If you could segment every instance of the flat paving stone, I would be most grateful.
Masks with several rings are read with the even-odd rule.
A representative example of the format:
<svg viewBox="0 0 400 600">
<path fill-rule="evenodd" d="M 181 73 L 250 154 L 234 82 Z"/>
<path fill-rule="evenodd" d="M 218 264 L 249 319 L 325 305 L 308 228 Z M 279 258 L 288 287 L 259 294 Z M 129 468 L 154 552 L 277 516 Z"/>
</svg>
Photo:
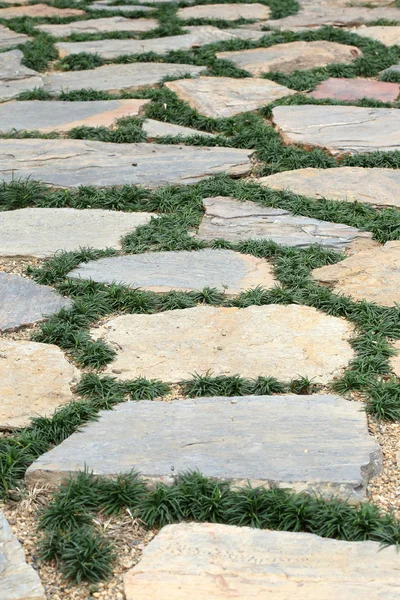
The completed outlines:
<svg viewBox="0 0 400 600">
<path fill-rule="evenodd" d="M 224 77 L 200 77 L 196 79 L 184 79 L 167 82 L 165 86 L 177 94 L 180 99 L 186 102 L 203 115 L 214 118 L 221 118 L 230 117 L 241 113 L 255 110 L 277 99 L 296 93 L 288 88 L 266 79 L 250 78 L 241 79 Z"/>
<path fill-rule="evenodd" d="M 314 91 L 307 95 L 313 98 L 320 99 L 326 98 L 345 101 L 352 101 L 364 98 L 372 98 L 384 102 L 392 102 L 396 100 L 400 93 L 400 84 L 363 79 L 329 78 L 318 85 Z"/>
<path fill-rule="evenodd" d="M 367 27 L 363 27 L 352 29 L 349 32 L 354 33 L 360 36 L 370 38 L 383 44 L 387 46 L 400 45 L 400 26 L 371 26 Z M 400 9 L 399 12 L 399 20 L 400 18 Z"/>
<path fill-rule="evenodd" d="M 171 482 L 178 473 L 197 470 L 207 477 L 229 481 L 236 485 L 265 485 L 269 487 L 290 487 L 298 491 L 304 490 L 332 495 L 336 494 L 358 500 L 363 498 L 368 480 L 382 470 L 379 446 L 368 433 L 366 414 L 359 409 L 359 405 L 338 397 L 313 395 L 309 396 L 258 396 L 181 399 L 170 402 L 143 401 L 122 403 L 113 410 L 101 412 L 99 421 L 90 424 L 39 458 L 28 470 L 27 477 L 29 484 L 57 483 L 69 473 L 86 468 L 98 475 L 110 476 L 123 472 L 138 471 L 151 482 L 158 481 Z"/>
<path fill-rule="evenodd" d="M 383 152 L 400 150 L 400 109 L 368 108 L 348 106 L 301 105 L 303 106 L 280 106 L 273 109 L 273 120 L 282 134 L 284 142 L 304 145 L 308 147 L 321 147 L 325 148 L 334 155 L 347 154 L 356 154 L 368 152 L 383 151 Z"/>
<path fill-rule="evenodd" d="M 48 17 L 65 17 L 82 16 L 86 14 L 84 10 L 67 8 L 63 9 L 58 8 L 44 4 L 33 4 L 35 5 L 16 6 L 0 9 L 0 19 L 13 19 L 19 17 L 41 17 L 39 18 Z"/>
<path fill-rule="evenodd" d="M 22 326 L 32 324 L 42 320 L 47 316 L 54 314 L 63 308 L 68 308 L 72 307 L 72 301 L 63 297 L 52 288 L 48 286 L 40 285 L 29 279 L 4 272 L 0 272 L 0 295 L 1 299 L 0 310 L 0 332 L 10 330 L 14 330 Z"/>
<path fill-rule="evenodd" d="M 13 50 L 0 53 L 0 100 L 5 100 L 13 98 L 22 92 L 30 89 L 42 87 L 43 83 L 42 78 L 38 72 L 28 68 L 21 64 L 23 54 L 21 50 Z"/>
<path fill-rule="evenodd" d="M 191 184 L 221 172 L 237 177 L 251 174 L 252 168 L 250 157 L 253 151 L 231 148 L 209 147 L 195 147 L 180 145 L 169 145 L 142 143 L 130 144 L 77 140 L 17 139 L 2 139 L 0 143 L 0 180 L 7 181 L 21 177 L 25 178 L 30 177 L 56 187 L 77 187 L 81 185 L 93 185 L 97 187 L 130 184 L 152 187 L 170 184 Z"/>
<path fill-rule="evenodd" d="M 400 208 L 400 170 L 385 168 L 339 167 L 338 168 L 326 169 L 308 168 L 283 172 L 259 179 L 260 184 L 278 190 L 287 190 L 293 193 L 317 199 L 325 198 L 335 200 L 353 202 L 357 201 L 375 206 L 392 206 Z"/>
<path fill-rule="evenodd" d="M 90 330 L 93 339 L 101 339 L 117 348 L 117 357 L 107 368 L 107 373 L 117 373 L 119 379 L 124 380 L 138 377 L 159 378 L 168 382 L 177 382 L 190 378 L 195 373 L 213 372 L 215 376 L 239 374 L 244 377 L 271 376 L 287 381 L 298 375 L 311 377 L 326 384 L 355 356 L 349 342 L 354 327 L 343 319 L 325 315 L 312 307 L 293 305 L 287 306 L 269 305 L 265 306 L 252 306 L 244 309 L 203 306 L 149 315 L 145 314 L 125 315 L 109 319 L 101 327 Z"/>
<path fill-rule="evenodd" d="M 18 33 L 0 24 L 0 48 L 5 48 L 10 46 L 19 45 L 24 43 L 32 39 L 32 38 L 22 33 Z"/>
<path fill-rule="evenodd" d="M 68 277 L 80 279 L 90 279 L 96 282 L 109 283 L 118 282 L 133 288 L 140 288 L 158 293 L 164 293 L 172 290 L 187 291 L 197 291 L 207 287 L 215 288 L 229 295 L 234 295 L 250 288 L 260 286 L 268 288 L 274 287 L 277 283 L 273 275 L 273 270 L 270 264 L 266 261 L 247 254 L 241 254 L 230 250 L 216 249 L 204 249 L 197 251 L 158 252 L 106 258 L 82 264 L 68 274 Z"/>
<path fill-rule="evenodd" d="M 56 345 L 16 340 L 0 339 L 0 429 L 20 428 L 28 426 L 33 416 L 51 416 L 58 406 L 68 403 L 73 400 L 72 389 L 77 383 L 79 379 L 79 371 L 67 361 L 62 351 Z"/>
<path fill-rule="evenodd" d="M 67 37 L 74 33 L 99 33 L 121 31 L 128 31 L 134 33 L 148 32 L 158 26 L 158 21 L 154 19 L 130 19 L 120 16 L 95 19 L 90 19 L 82 21 L 73 22 L 66 24 L 47 24 L 35 26 L 36 28 L 53 36 L 58 38 Z"/>
<path fill-rule="evenodd" d="M 219 196 L 202 199 L 205 213 L 198 230 L 196 237 L 203 240 L 209 241 L 221 238 L 233 242 L 237 242 L 252 239 L 267 239 L 287 246 L 304 248 L 314 244 L 319 244 L 325 247 L 341 249 L 362 245 L 370 246 L 372 234 L 346 225 L 328 222 L 292 214 L 286 210 L 268 207 L 249 201 L 242 202 L 232 197 Z"/>
<path fill-rule="evenodd" d="M 20 543 L 13 534 L 9 524 L 1 510 L 0 512 L 0 596 L 2 600 L 45 600 L 45 593 L 40 581 L 38 573 L 32 567 L 26 563 L 25 553 Z"/>
<path fill-rule="evenodd" d="M 339 541 L 310 534 L 275 531 L 208 523 L 182 523 L 165 526 L 145 548 L 139 562 L 124 575 L 125 600 L 185 600 L 189 597 L 193 600 L 208 598 L 215 600 L 229 600 L 235 596 L 242 599 L 263 598 L 307 600 L 333 600 L 337 598 L 356 600 L 366 596 L 369 600 L 394 599 L 400 592 L 398 577 L 398 554 L 394 546 L 382 549 L 380 543 L 368 541 L 356 542 Z"/>
<path fill-rule="evenodd" d="M 49 208 L 28 208 L 12 211 L 0 212 L 0 256 L 32 256 L 42 258 L 52 256 L 59 250 L 76 251 L 81 247 L 91 247 L 100 249 L 109 248 L 121 249 L 121 237 L 134 231 L 136 227 L 149 223 L 154 214 L 143 212 L 125 212 L 94 209 Z"/>
<path fill-rule="evenodd" d="M 210 137 L 215 137 L 215 135 L 211 133 L 165 122 L 158 121 L 151 119 L 146 119 L 143 123 L 142 129 L 146 134 L 149 141 L 153 140 L 160 137 L 171 136 L 181 136 L 185 137 L 189 136 L 200 135 Z"/>
<path fill-rule="evenodd" d="M 153 12 L 157 9 L 151 7 L 136 5 L 115 5 L 109 6 L 100 2 L 91 4 L 86 8 L 89 10 L 99 10 L 111 12 L 111 11 L 115 12 L 116 11 L 129 13 L 136 12 Z"/>
<path fill-rule="evenodd" d="M 350 63 L 363 54 L 357 47 L 326 41 L 315 41 L 311 42 L 297 41 L 271 46 L 267 48 L 260 48 L 245 50 L 220 52 L 216 53 L 217 58 L 233 61 L 236 66 L 243 69 L 256 76 L 273 71 L 279 71 L 287 74 L 299 70 L 323 67 L 333 63 Z"/>
<path fill-rule="evenodd" d="M 268 19 L 271 13 L 270 8 L 264 4 L 257 3 L 247 4 L 226 4 L 205 4 L 182 8 L 177 11 L 177 16 L 182 19 L 195 19 L 199 18 L 216 19 L 221 19 L 227 21 L 235 21 L 242 18 L 251 20 L 255 19 L 259 20 L 264 19 Z"/>
<path fill-rule="evenodd" d="M 343 294 L 359 301 L 364 300 L 391 307 L 400 304 L 400 241 L 391 241 L 378 248 L 362 251 L 336 264 L 315 269 L 312 274 L 314 279 L 332 288 L 335 294 Z"/>
</svg>

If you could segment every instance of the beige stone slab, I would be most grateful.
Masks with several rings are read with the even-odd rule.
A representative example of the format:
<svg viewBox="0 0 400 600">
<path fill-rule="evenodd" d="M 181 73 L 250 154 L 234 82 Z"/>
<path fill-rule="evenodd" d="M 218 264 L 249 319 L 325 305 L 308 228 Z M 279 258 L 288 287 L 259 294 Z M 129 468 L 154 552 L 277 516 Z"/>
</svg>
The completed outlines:
<svg viewBox="0 0 400 600">
<path fill-rule="evenodd" d="M 391 368 L 396 376 L 400 378 L 400 340 L 398 340 L 393 343 L 393 347 L 395 350 L 397 354 L 394 356 L 390 358 L 390 364 Z M 398 454 L 399 458 L 398 462 L 398 466 L 400 466 L 400 451 Z M 400 443 L 399 446 L 400 448 Z"/>
<path fill-rule="evenodd" d="M 188 102 L 190 106 L 205 116 L 216 118 L 226 118 L 245 112 L 252 111 L 282 97 L 294 94 L 294 91 L 266 79 L 252 78 L 241 79 L 224 77 L 200 77 L 195 80 L 191 79 L 176 80 L 165 84 L 170 90 L 176 93 L 181 100 Z"/>
<path fill-rule="evenodd" d="M 30 0 L 2 0 L 2 4 L 19 5 L 28 5 L 30 2 Z"/>
<path fill-rule="evenodd" d="M 0 24 L 0 48 L 5 48 L 22 44 L 32 39 L 32 38 L 22 33 L 18 33 Z M 1 76 L 1 70 L 0 72 L 0 78 Z"/>
<path fill-rule="evenodd" d="M 39 18 L 48 17 L 65 17 L 82 16 L 86 14 L 83 10 L 70 8 L 64 9 L 57 8 L 46 4 L 36 4 L 32 5 L 4 8 L 0 9 L 0 19 L 13 19 L 19 17 L 41 17 Z"/>
<path fill-rule="evenodd" d="M 73 33 L 100 33 L 122 31 L 128 31 L 134 33 L 140 33 L 150 31 L 158 26 L 158 21 L 154 19 L 131 19 L 119 16 L 105 18 L 93 19 L 73 22 L 66 24 L 47 24 L 35 26 L 36 28 L 55 37 L 61 38 L 69 36 Z"/>
<path fill-rule="evenodd" d="M 146 119 L 143 123 L 142 129 L 146 134 L 149 141 L 155 140 L 160 137 L 171 136 L 180 136 L 185 137 L 199 135 L 210 137 L 215 137 L 215 134 L 178 125 L 165 122 L 158 121 L 151 119 Z"/>
<path fill-rule="evenodd" d="M 271 12 L 269 7 L 261 3 L 244 4 L 240 3 L 234 4 L 205 4 L 182 8 L 178 10 L 177 14 L 180 19 L 195 19 L 200 18 L 215 19 L 220 19 L 228 21 L 234 21 L 243 18 L 243 19 L 254 20 L 268 19 Z"/>
<path fill-rule="evenodd" d="M 42 78 L 39 73 L 22 65 L 23 54 L 21 50 L 14 50 L 0 53 L 0 100 L 7 100 L 13 98 L 22 92 L 28 90 L 35 88 L 41 88 L 43 84 Z"/>
<path fill-rule="evenodd" d="M 370 38 L 383 44 L 387 46 L 400 45 L 400 26 L 371 26 L 369 27 L 363 27 L 352 29 L 351 28 L 350 32 L 365 37 Z M 400 17 L 400 9 L 399 11 L 399 19 Z"/>
</svg>

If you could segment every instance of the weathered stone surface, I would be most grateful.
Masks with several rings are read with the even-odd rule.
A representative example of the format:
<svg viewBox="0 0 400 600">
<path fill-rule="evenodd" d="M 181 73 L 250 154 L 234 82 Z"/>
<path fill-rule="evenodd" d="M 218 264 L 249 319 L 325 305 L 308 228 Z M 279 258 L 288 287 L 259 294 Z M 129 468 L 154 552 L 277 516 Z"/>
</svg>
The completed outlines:
<svg viewBox="0 0 400 600">
<path fill-rule="evenodd" d="M 45 600 L 45 593 L 37 573 L 33 568 L 26 563 L 25 555 L 20 543 L 13 534 L 4 514 L 0 511 L 0 596 L 2 600 Z"/>
<path fill-rule="evenodd" d="M 107 186 L 129 184 L 143 185 L 150 187 L 175 183 L 185 184 L 194 183 L 212 175 L 223 172 L 235 177 L 249 174 L 253 168 L 250 159 L 252 151 L 232 148 L 223 148 L 193 147 L 181 145 L 162 145 L 143 143 L 131 144 L 107 143 L 94 141 L 74 140 L 27 139 L 2 139 L 0 143 L 0 179 L 6 181 L 21 177 L 29 177 L 57 187 L 76 187 L 83 185 Z"/>
<path fill-rule="evenodd" d="M 219 58 L 232 61 L 237 66 L 249 72 L 255 76 L 259 76 L 270 71 L 279 71 L 285 73 L 290 73 L 294 71 L 326 66 L 333 63 L 349 63 L 361 56 L 361 52 L 357 47 L 326 41 L 317 41 L 309 42 L 297 41 L 271 46 L 267 48 L 259 48 L 246 50 L 219 52 L 215 55 Z"/>
<path fill-rule="evenodd" d="M 368 108 L 349 106 L 330 106 L 304 105 L 302 106 L 281 106 L 273 108 L 273 120 L 280 130 L 285 142 L 300 144 L 310 147 L 324 147 L 335 155 L 346 153 L 353 154 L 367 152 L 400 150 L 400 109 Z"/>
<path fill-rule="evenodd" d="M 390 358 L 390 364 L 391 368 L 396 376 L 400 378 L 400 340 L 398 340 L 392 344 L 397 354 L 394 356 Z M 398 466 L 400 466 L 400 451 L 398 454 L 399 459 L 398 462 Z M 400 449 L 400 444 L 399 447 Z"/>
<path fill-rule="evenodd" d="M 228 21 L 234 21 L 242 18 L 251 20 L 256 19 L 268 19 L 271 12 L 269 7 L 263 4 L 258 3 L 246 4 L 210 4 L 198 5 L 190 7 L 181 8 L 177 14 L 180 19 L 194 19 L 199 18 L 216 19 L 220 19 Z"/>
<path fill-rule="evenodd" d="M 0 48 L 5 48 L 11 46 L 22 44 L 32 39 L 32 38 L 22 33 L 18 33 L 0 24 Z M 2 74 L 2 71 L 0 71 L 0 78 Z"/>
<path fill-rule="evenodd" d="M 318 85 L 315 90 L 308 95 L 313 98 L 320 99 L 326 98 L 338 100 L 349 101 L 358 100 L 364 98 L 372 98 L 384 102 L 392 102 L 396 100 L 400 92 L 400 84 L 383 82 L 365 79 L 361 79 L 329 78 Z"/>
<path fill-rule="evenodd" d="M 43 455 L 29 468 L 28 477 L 29 483 L 55 483 L 72 472 L 86 467 L 94 473 L 109 476 L 122 472 L 138 471 L 148 480 L 171 481 L 177 473 L 198 470 L 205 476 L 229 481 L 237 485 L 263 485 L 341 495 L 356 500 L 362 499 L 368 479 L 380 473 L 380 452 L 378 446 L 368 433 L 366 416 L 357 405 L 337 396 L 309 396 L 264 396 L 196 398 L 164 402 L 145 401 L 119 404 L 114 411 L 103 411 L 98 422 L 91 423 L 80 432 L 74 434 L 57 447 Z"/>
<path fill-rule="evenodd" d="M 268 288 L 273 287 L 277 282 L 274 278 L 271 265 L 266 261 L 253 256 L 222 249 L 205 249 L 197 251 L 158 252 L 106 258 L 82 264 L 68 274 L 68 277 L 90 279 L 96 282 L 107 283 L 118 282 L 133 288 L 140 288 L 159 293 L 175 290 L 186 291 L 201 290 L 205 287 L 212 287 L 231 295 L 237 294 L 249 288 L 260 286 Z"/>
<path fill-rule="evenodd" d="M 201 600 L 208 598 L 215 600 L 229 600 L 235 596 L 243 600 L 270 598 L 277 600 L 333 600 L 340 598 L 355 600 L 365 597 L 369 600 L 394 600 L 400 592 L 398 577 L 398 554 L 394 546 L 383 549 L 376 541 L 351 542 L 335 540 L 305 533 L 280 532 L 208 523 L 182 523 L 164 527 L 145 549 L 138 564 L 125 574 L 124 580 L 126 600 Z"/>
<path fill-rule="evenodd" d="M 11 330 L 43 320 L 46 316 L 50 316 L 65 307 L 69 309 L 72 305 L 72 301 L 59 295 L 54 289 L 48 286 L 40 285 L 29 279 L 16 275 L 0 272 L 0 296 L 1 300 L 0 309 L 0 331 Z"/>
<path fill-rule="evenodd" d="M 244 377 L 253 377 L 263 374 L 287 381 L 299 374 L 324 382 L 328 381 L 349 363 L 354 354 L 348 341 L 353 331 L 353 326 L 342 319 L 329 316 L 311 307 L 293 305 L 287 306 L 270 305 L 266 306 L 252 306 L 244 309 L 204 306 L 149 315 L 141 314 L 120 316 L 110 319 L 100 327 L 91 331 L 92 338 L 103 339 L 116 347 L 118 353 L 115 359 L 107 368 L 108 373 L 117 373 L 120 379 L 133 379 L 140 376 L 160 378 L 170 382 L 177 382 L 191 377 L 195 372 L 204 373 L 209 370 L 216 375 L 232 375 L 238 373 Z"/>
<path fill-rule="evenodd" d="M 188 102 L 190 106 L 202 114 L 215 118 L 229 117 L 240 113 L 254 110 L 273 101 L 285 96 L 294 94 L 294 91 L 266 79 L 250 78 L 241 79 L 224 77 L 200 77 L 195 80 L 189 79 L 183 79 L 165 83 L 165 86 L 177 94 L 180 99 Z"/>
<path fill-rule="evenodd" d="M 0 19 L 13 19 L 19 17 L 68 17 L 85 15 L 85 11 L 78 9 L 73 9 L 69 8 L 63 9 L 58 8 L 44 4 L 35 4 L 33 5 L 17 6 L 0 9 Z"/>
<path fill-rule="evenodd" d="M 158 21 L 154 19 L 130 19 L 120 16 L 116 16 L 107 18 L 93 19 L 73 22 L 66 24 L 50 24 L 38 25 L 36 28 L 53 36 L 61 38 L 66 37 L 74 33 L 97 33 L 121 31 L 129 31 L 134 33 L 138 33 L 150 31 L 158 26 Z"/>
<path fill-rule="evenodd" d="M 129 213 L 96 209 L 48 208 L 28 208 L 12 211 L 0 212 L 0 256 L 27 256 L 44 257 L 51 256 L 59 250 L 76 251 L 81 247 L 106 248 L 121 249 L 121 238 L 134 230 L 138 226 L 148 224 L 153 214 L 144 212 L 139 213 L 133 212 Z"/>
<path fill-rule="evenodd" d="M 250 239 L 268 239 L 280 244 L 295 247 L 307 247 L 314 244 L 341 249 L 364 244 L 369 247 L 371 243 L 371 234 L 346 225 L 328 222 L 292 214 L 286 210 L 272 208 L 248 201 L 242 202 L 234 198 L 221 196 L 203 199 L 203 204 L 205 212 L 196 237 L 209 241 L 220 238 L 235 242 Z"/>
<path fill-rule="evenodd" d="M 287 190 L 297 194 L 317 199 L 325 198 L 329 199 L 352 202 L 356 201 L 377 206 L 394 206 L 400 208 L 400 170 L 385 168 L 338 167 L 339 168 L 326 169 L 308 168 L 278 173 L 259 180 L 262 185 L 279 190 Z"/>
<path fill-rule="evenodd" d="M 117 120 L 123 117 L 137 116 L 150 100 L 141 100 L 131 99 L 129 100 L 115 100 L 84 102 L 50 101 L 19 101 L 0 104 L 0 132 L 6 132 L 13 130 L 38 130 L 42 132 L 49 132 L 53 131 L 64 132 L 80 126 L 88 126 L 95 127 L 99 126 L 110 127 L 114 126 Z"/>
<path fill-rule="evenodd" d="M 100 2 L 96 2 L 88 6 L 88 10 L 101 10 L 111 12 L 111 11 L 115 12 L 116 11 L 129 13 L 136 12 L 152 12 L 156 9 L 151 7 L 136 5 L 115 5 L 109 6 Z"/>
<path fill-rule="evenodd" d="M 400 44 L 400 26 L 371 26 L 369 27 L 364 27 L 353 29 L 352 28 L 351 32 L 364 37 L 370 38 L 383 44 L 387 46 L 398 45 Z M 400 20 L 400 10 L 398 10 L 399 16 Z"/>
<path fill-rule="evenodd" d="M 24 91 L 32 89 L 35 87 L 40 88 L 44 84 L 39 73 L 22 65 L 21 63 L 23 56 L 22 50 L 13 50 L 0 53 L 0 100 L 11 99 Z"/>
<path fill-rule="evenodd" d="M 344 294 L 358 300 L 364 300 L 386 306 L 393 306 L 400 303 L 400 241 L 391 241 L 376 249 L 362 251 L 334 265 L 322 267 L 313 271 L 313 277 L 318 281 L 333 287 L 334 293 Z"/>
<path fill-rule="evenodd" d="M 38 416 L 50 416 L 58 406 L 70 402 L 73 398 L 71 388 L 78 382 L 79 373 L 75 367 L 67 361 L 62 351 L 55 345 L 5 339 L 0 339 L 0 429 L 29 426 L 31 417 Z"/>
<path fill-rule="evenodd" d="M 153 140 L 159 137 L 172 136 L 181 136 L 186 137 L 188 136 L 199 135 L 211 137 L 215 137 L 215 135 L 211 133 L 190 128 L 174 124 L 158 121 L 151 119 L 146 119 L 143 123 L 143 130 L 146 134 L 148 140 Z"/>
</svg>

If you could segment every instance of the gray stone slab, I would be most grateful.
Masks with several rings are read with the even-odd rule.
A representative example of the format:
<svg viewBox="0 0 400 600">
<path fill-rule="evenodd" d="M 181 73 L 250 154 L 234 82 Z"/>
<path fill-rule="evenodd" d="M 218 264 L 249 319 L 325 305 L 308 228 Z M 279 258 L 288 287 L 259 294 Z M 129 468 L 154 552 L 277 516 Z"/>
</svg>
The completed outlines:
<svg viewBox="0 0 400 600">
<path fill-rule="evenodd" d="M 154 19 L 140 18 L 142 19 L 131 19 L 119 16 L 112 17 L 86 20 L 73 22 L 66 24 L 45 24 L 36 26 L 36 28 L 53 36 L 60 38 L 69 36 L 73 33 L 99 33 L 121 31 L 128 31 L 134 33 L 146 32 L 158 26 L 158 21 Z"/>
<path fill-rule="evenodd" d="M 177 15 L 180 19 L 195 19 L 199 18 L 216 19 L 221 19 L 227 21 L 234 21 L 240 19 L 257 20 L 268 19 L 271 12 L 270 8 L 264 4 L 256 3 L 247 4 L 243 3 L 236 3 L 232 4 L 226 3 L 220 4 L 205 4 L 182 8 L 178 10 Z"/>
<path fill-rule="evenodd" d="M 0 510 L 0 596 L 2 600 L 45 600 L 45 593 L 40 581 L 38 574 L 33 568 L 26 563 L 25 555 L 20 543 L 12 532 L 10 526 L 3 513 Z"/>
<path fill-rule="evenodd" d="M 215 137 L 215 135 L 211 133 L 165 122 L 158 121 L 151 119 L 146 119 L 143 123 L 143 130 L 146 134 L 149 141 L 160 137 L 171 136 L 180 136 L 185 137 L 199 135 L 210 137 Z"/>
<path fill-rule="evenodd" d="M 28 469 L 27 478 L 29 483 L 55 483 L 72 472 L 86 467 L 96 474 L 108 476 L 137 469 L 149 481 L 171 481 L 176 474 L 197 469 L 205 476 L 242 485 L 246 484 L 282 487 L 333 494 L 362 500 L 368 480 L 381 472 L 379 445 L 368 434 L 366 414 L 360 411 L 359 405 L 338 397 L 313 395 L 315 396 L 276 396 L 216 397 L 178 400 L 171 402 L 140 401 L 120 404 L 113 411 L 101 411 L 99 421 L 90 424 L 42 456 Z"/>
<path fill-rule="evenodd" d="M 271 35 L 271 33 L 267 31 L 259 31 L 245 28 L 243 26 L 239 28 L 228 28 L 223 30 L 228 33 L 229 33 L 239 39 L 256 41 L 262 38 L 262 37 Z"/>
<path fill-rule="evenodd" d="M 5 100 L 13 98 L 24 91 L 42 87 L 43 83 L 42 78 L 39 73 L 22 65 L 23 54 L 21 50 L 14 50 L 0 53 L 0 100 Z"/>
<path fill-rule="evenodd" d="M 32 39 L 32 38 L 22 33 L 18 33 L 0 24 L 0 48 L 5 48 L 11 46 L 22 44 Z"/>
<path fill-rule="evenodd" d="M 46 316 L 50 316 L 63 308 L 70 308 L 72 305 L 72 301 L 59 295 L 54 289 L 48 286 L 40 285 L 29 279 L 16 275 L 0 272 L 0 296 L 1 300 L 0 309 L 0 331 L 13 330 L 25 325 L 28 325 L 43 320 Z"/>
<path fill-rule="evenodd" d="M 105 5 L 100 2 L 96 2 L 88 6 L 88 10 L 100 10 L 109 12 L 116 11 L 129 13 L 136 12 L 154 12 L 155 8 L 145 6 L 137 5 Z"/>
<path fill-rule="evenodd" d="M 384 108 L 366 108 L 350 106 L 328 106 L 304 105 L 302 106 L 281 106 L 273 108 L 273 120 L 279 129 L 285 142 L 304 145 L 308 147 L 323 147 L 335 155 L 346 154 L 357 154 L 367 152 L 400 150 L 400 110 Z"/>
<path fill-rule="evenodd" d="M 77 187 L 81 185 L 108 186 L 128 184 L 142 185 L 150 187 L 171 184 L 191 184 L 221 172 L 236 177 L 247 175 L 253 170 L 250 158 L 252 151 L 230 148 L 193 147 L 180 145 L 162 145 L 141 143 L 133 144 L 123 144 L 81 140 L 11 139 L 2 139 L 0 143 L 0 180 L 7 181 L 20 177 L 30 177 L 56 187 Z"/>
</svg>

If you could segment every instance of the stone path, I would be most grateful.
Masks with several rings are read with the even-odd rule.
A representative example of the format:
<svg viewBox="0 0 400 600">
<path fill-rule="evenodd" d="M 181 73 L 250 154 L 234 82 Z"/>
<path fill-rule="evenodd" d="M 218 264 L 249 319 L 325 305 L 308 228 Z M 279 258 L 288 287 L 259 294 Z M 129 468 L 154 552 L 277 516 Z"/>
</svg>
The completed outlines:
<svg viewBox="0 0 400 600">
<path fill-rule="evenodd" d="M 35 17 L 33 18 L 42 17 L 71 17 L 84 16 L 86 12 L 80 9 L 62 9 L 44 4 L 34 4 L 32 5 L 20 6 L 0 9 L 0 19 L 12 19 L 20 17 Z"/>
<path fill-rule="evenodd" d="M 55 37 L 61 38 L 69 36 L 74 33 L 100 33 L 109 32 L 128 31 L 134 33 L 140 33 L 150 31 L 158 26 L 158 21 L 154 19 L 131 19 L 120 16 L 105 18 L 91 19 L 63 24 L 38 25 L 36 28 Z"/>
<path fill-rule="evenodd" d="M 181 19 L 195 19 L 199 18 L 216 19 L 222 19 L 228 21 L 234 21 L 242 18 L 251 20 L 253 19 L 257 20 L 266 19 L 270 16 L 270 7 L 257 3 L 252 4 L 215 4 L 207 5 L 207 4 L 188 7 L 180 9 L 177 14 Z"/>
</svg>

